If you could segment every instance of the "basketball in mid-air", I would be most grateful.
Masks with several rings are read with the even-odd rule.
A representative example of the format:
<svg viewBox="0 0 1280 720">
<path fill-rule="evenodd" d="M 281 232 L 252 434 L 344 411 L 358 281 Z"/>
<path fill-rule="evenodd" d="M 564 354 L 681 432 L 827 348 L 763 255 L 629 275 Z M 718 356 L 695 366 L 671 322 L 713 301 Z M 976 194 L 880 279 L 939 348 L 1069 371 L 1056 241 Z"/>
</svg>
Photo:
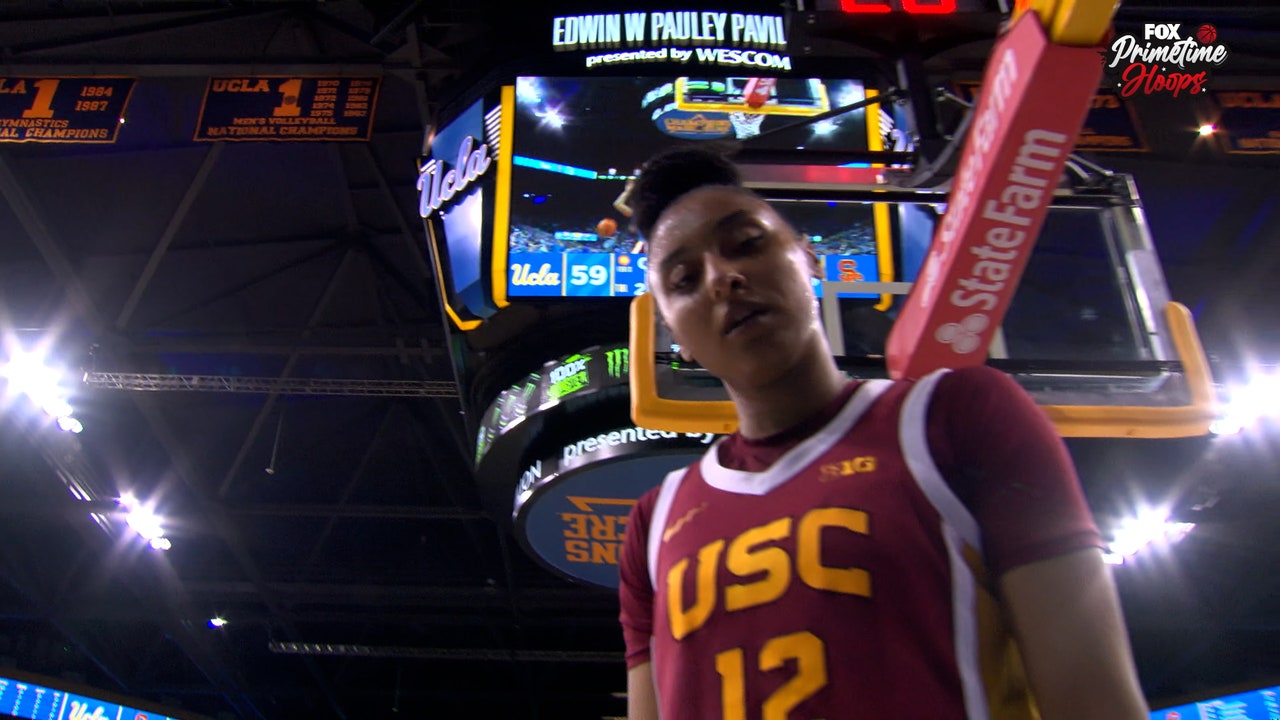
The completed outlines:
<svg viewBox="0 0 1280 720">
<path fill-rule="evenodd" d="M 1215 26 L 1208 24 L 1202 24 L 1196 31 L 1196 37 L 1202 45 L 1208 45 L 1214 43 L 1217 38 L 1217 32 Z"/>
<path fill-rule="evenodd" d="M 596 227 L 596 232 L 599 237 L 609 238 L 616 234 L 618 228 L 618 224 L 613 218 L 605 217 L 599 221 Z"/>
</svg>

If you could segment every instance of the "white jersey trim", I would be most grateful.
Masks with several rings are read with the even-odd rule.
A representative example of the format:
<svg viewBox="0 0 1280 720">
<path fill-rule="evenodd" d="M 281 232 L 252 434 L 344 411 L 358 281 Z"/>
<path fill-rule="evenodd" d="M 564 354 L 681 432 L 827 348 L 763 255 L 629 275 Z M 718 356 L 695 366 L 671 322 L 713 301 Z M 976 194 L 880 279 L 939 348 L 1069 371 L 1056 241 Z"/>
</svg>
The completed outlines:
<svg viewBox="0 0 1280 720">
<path fill-rule="evenodd" d="M 899 433 L 903 456 L 916 483 L 946 523 L 958 531 L 962 540 L 976 549 L 981 550 L 981 538 L 977 521 L 954 493 L 935 464 L 928 442 L 927 425 L 928 409 L 938 382 L 948 371 L 941 370 L 930 374 L 918 381 L 908 394 L 903 404 Z"/>
<path fill-rule="evenodd" d="M 946 542 L 952 581 L 952 605 L 955 658 L 962 689 L 966 715 L 969 720 L 990 720 L 989 703 L 982 675 L 978 635 L 976 583 L 971 570 L 965 560 L 963 550 L 964 542 L 953 527 L 944 522 L 941 533 Z"/>
<path fill-rule="evenodd" d="M 718 449 L 724 438 L 712 445 L 700 460 L 701 475 L 708 485 L 721 491 L 749 495 L 764 495 L 788 481 L 844 437 L 872 404 L 893 382 L 886 380 L 870 380 L 862 383 L 839 413 L 821 429 L 780 457 L 772 466 L 761 472 L 750 472 L 727 468 L 720 464 Z"/>
<path fill-rule="evenodd" d="M 647 548 L 647 563 L 651 585 L 656 591 L 657 585 L 657 563 L 659 550 L 666 523 L 675 494 L 688 470 L 688 466 L 669 472 L 665 477 L 655 503 L 648 531 Z"/>
<path fill-rule="evenodd" d="M 912 477 L 941 518 L 939 530 L 945 542 L 949 560 L 952 590 L 951 602 L 956 666 L 960 677 L 967 717 L 971 720 L 989 720 L 989 704 L 982 676 L 978 637 L 976 581 L 964 555 L 966 546 L 981 552 L 981 537 L 977 521 L 954 493 L 934 461 L 928 441 L 928 410 L 937 384 L 948 371 L 944 369 L 930 374 L 918 381 L 908 394 L 903 404 L 899 431 L 902 453 Z"/>
</svg>

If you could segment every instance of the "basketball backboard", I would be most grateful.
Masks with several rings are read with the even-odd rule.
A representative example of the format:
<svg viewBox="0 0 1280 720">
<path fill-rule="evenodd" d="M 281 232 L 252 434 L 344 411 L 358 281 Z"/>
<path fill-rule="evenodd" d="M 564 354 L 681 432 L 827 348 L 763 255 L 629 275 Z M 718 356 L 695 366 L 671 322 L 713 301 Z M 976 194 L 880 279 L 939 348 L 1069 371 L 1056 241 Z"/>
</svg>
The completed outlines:
<svg viewBox="0 0 1280 720">
<path fill-rule="evenodd" d="M 814 79 L 790 78 L 717 76 L 713 77 L 680 77 L 675 80 L 675 104 L 677 109 L 692 112 L 718 112 L 811 117 L 827 112 L 831 107 L 826 87 L 822 81 Z"/>
<path fill-rule="evenodd" d="M 1189 312 L 1171 299 L 1132 179 L 1112 174 L 1088 191 L 1060 189 L 994 343 L 988 348 L 967 347 L 973 329 L 957 323 L 946 339 L 960 355 L 986 351 L 989 364 L 1009 373 L 1043 406 L 1065 437 L 1180 437 L 1206 434 L 1214 415 L 1212 379 Z M 921 266 L 947 201 L 946 188 L 924 190 L 865 185 L 807 183 L 801 186 L 758 179 L 747 183 L 772 202 L 832 265 L 816 294 L 832 350 L 842 368 L 853 377 L 885 377 L 884 342 Z M 729 432 L 737 424 L 723 388 L 705 371 L 679 362 L 654 321 L 652 303 L 644 295 L 632 302 L 633 414 L 640 425 L 687 432 Z M 974 296 L 984 289 L 975 281 Z"/>
</svg>

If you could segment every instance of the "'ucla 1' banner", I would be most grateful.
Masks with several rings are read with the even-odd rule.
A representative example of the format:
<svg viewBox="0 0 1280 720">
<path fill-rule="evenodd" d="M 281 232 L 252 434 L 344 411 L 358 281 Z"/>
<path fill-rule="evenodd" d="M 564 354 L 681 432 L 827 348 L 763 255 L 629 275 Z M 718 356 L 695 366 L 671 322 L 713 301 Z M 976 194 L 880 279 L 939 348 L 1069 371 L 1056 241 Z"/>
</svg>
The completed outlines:
<svg viewBox="0 0 1280 720">
<path fill-rule="evenodd" d="M 369 139 L 380 81 L 380 77 L 248 76 L 211 78 L 206 90 L 194 139 L 198 141 L 364 141 Z"/>
<path fill-rule="evenodd" d="M 115 142 L 135 81 L 131 78 L 97 77 L 24 77 L 0 76 L 0 142 L 82 143 L 99 144 Z"/>
</svg>

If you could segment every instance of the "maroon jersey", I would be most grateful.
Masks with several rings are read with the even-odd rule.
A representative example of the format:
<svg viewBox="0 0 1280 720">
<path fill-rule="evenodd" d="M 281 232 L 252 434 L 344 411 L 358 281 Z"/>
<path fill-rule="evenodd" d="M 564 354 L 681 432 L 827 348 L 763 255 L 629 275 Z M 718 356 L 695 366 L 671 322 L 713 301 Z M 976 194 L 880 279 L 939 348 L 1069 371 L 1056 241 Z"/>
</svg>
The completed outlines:
<svg viewBox="0 0 1280 720">
<path fill-rule="evenodd" d="M 621 562 L 620 594 L 629 668 L 651 661 L 663 720 L 882 720 L 889 717 L 967 720 L 1034 717 L 1019 662 L 994 600 L 993 579 L 1013 566 L 1101 544 L 1064 446 L 1040 408 L 1004 373 L 981 367 L 934 374 L 918 382 L 867 381 L 799 434 L 752 443 L 735 435 L 712 448 L 696 465 L 674 473 L 637 503 L 629 521 Z"/>
</svg>

